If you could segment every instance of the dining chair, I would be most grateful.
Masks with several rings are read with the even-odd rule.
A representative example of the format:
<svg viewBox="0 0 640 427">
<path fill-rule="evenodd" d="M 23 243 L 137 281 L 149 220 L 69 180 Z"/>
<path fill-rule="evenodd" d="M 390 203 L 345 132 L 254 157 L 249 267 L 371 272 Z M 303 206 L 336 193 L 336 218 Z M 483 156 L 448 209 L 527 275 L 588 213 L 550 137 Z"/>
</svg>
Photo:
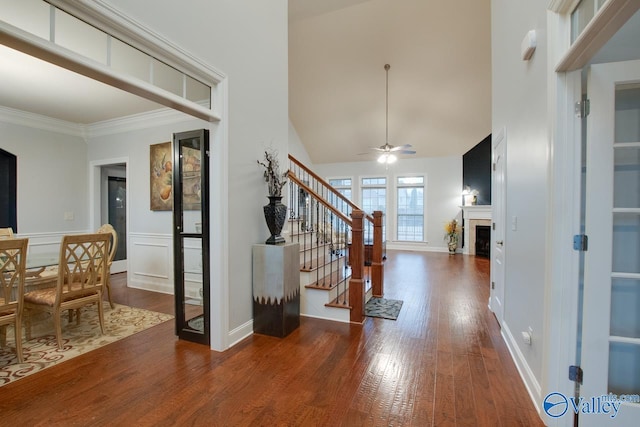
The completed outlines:
<svg viewBox="0 0 640 427">
<path fill-rule="evenodd" d="M 111 238 L 109 249 L 109 258 L 107 268 L 107 275 L 104 284 L 106 289 L 109 302 L 112 309 L 115 307 L 112 300 L 110 282 L 110 271 L 115 255 L 117 249 L 118 239 L 117 233 L 113 226 L 107 223 L 102 225 L 97 231 L 97 233 L 105 233 L 110 234 Z"/>
<path fill-rule="evenodd" d="M 22 340 L 22 317 L 24 286 L 25 262 L 27 253 L 28 239 L 23 238 L 19 239 L 0 239 L 0 346 L 6 346 L 6 333 L 8 325 L 14 325 L 15 349 L 17 357 L 19 363 L 23 363 Z"/>
<path fill-rule="evenodd" d="M 5 228 L 0 228 L 0 240 L 5 239 L 10 239 L 14 238 L 14 235 L 13 230 L 11 227 L 7 227 Z"/>
<path fill-rule="evenodd" d="M 78 324 L 81 320 L 78 309 L 87 305 L 97 304 L 101 332 L 104 333 L 104 320 L 102 295 L 104 284 L 100 278 L 106 277 L 109 253 L 108 251 L 110 235 L 103 233 L 68 235 L 64 236 L 61 243 L 56 288 L 39 289 L 24 293 L 24 304 L 26 311 L 25 323 L 28 340 L 31 336 L 31 314 L 36 311 L 44 311 L 51 314 L 54 324 L 58 348 L 62 350 L 62 312 L 76 309 Z"/>
</svg>

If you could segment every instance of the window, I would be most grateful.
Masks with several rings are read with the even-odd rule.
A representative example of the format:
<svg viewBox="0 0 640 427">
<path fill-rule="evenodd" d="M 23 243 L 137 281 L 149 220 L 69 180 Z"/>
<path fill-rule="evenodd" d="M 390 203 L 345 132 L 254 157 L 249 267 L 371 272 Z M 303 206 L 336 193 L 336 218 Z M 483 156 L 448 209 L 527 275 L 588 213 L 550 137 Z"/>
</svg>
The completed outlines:
<svg viewBox="0 0 640 427">
<path fill-rule="evenodd" d="M 341 194 L 347 198 L 347 199 L 352 200 L 352 182 L 351 178 L 341 178 L 337 179 L 329 179 L 329 184 L 337 190 Z"/>
<path fill-rule="evenodd" d="M 362 178 L 362 208 L 367 214 L 371 214 L 375 211 L 380 211 L 384 214 L 386 214 L 386 203 L 387 191 L 386 187 L 387 181 L 386 177 L 378 177 L 374 178 Z M 372 224 L 365 220 L 365 240 L 369 240 L 368 236 L 372 236 Z M 383 241 L 386 240 L 386 232 L 385 221 L 383 221 Z"/>
<path fill-rule="evenodd" d="M 397 178 L 397 239 L 403 241 L 424 241 L 424 176 L 406 176 Z"/>
</svg>

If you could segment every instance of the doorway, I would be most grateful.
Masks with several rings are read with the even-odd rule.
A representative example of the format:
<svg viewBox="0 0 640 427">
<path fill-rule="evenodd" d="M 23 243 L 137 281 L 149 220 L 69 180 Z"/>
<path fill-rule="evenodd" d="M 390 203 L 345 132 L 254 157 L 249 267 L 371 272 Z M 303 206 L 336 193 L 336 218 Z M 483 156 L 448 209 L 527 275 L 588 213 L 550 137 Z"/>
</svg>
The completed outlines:
<svg viewBox="0 0 640 427">
<path fill-rule="evenodd" d="M 117 249 L 111 269 L 111 274 L 128 271 L 127 261 L 128 247 L 128 228 L 129 214 L 128 185 L 127 181 L 128 173 L 127 167 L 128 158 L 91 162 L 91 192 L 90 196 L 91 204 L 91 229 L 96 230 L 103 224 L 108 223 L 112 225 L 118 234 L 118 242 Z"/>
<path fill-rule="evenodd" d="M 116 231 L 118 238 L 116 252 L 114 258 L 114 263 L 120 261 L 126 261 L 127 257 L 127 234 L 126 211 L 126 177 L 113 176 L 107 175 L 107 205 L 108 217 L 106 222 L 112 225 Z"/>
</svg>

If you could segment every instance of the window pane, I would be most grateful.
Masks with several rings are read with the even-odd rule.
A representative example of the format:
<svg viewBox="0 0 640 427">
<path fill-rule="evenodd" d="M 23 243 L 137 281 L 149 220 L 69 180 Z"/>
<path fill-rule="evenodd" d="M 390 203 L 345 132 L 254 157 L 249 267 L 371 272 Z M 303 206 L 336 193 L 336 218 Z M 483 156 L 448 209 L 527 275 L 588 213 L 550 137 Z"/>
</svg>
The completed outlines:
<svg viewBox="0 0 640 427">
<path fill-rule="evenodd" d="M 168 65 L 161 62 L 155 59 L 152 59 L 153 67 L 153 84 L 159 87 L 175 94 L 179 96 L 183 96 L 183 74 Z"/>
<path fill-rule="evenodd" d="M 329 184 L 334 187 L 351 187 L 351 179 L 347 178 L 342 178 L 344 179 L 331 179 L 329 180 Z"/>
<path fill-rule="evenodd" d="M 363 186 L 382 185 L 386 185 L 386 178 L 382 177 L 378 177 L 380 178 L 363 178 L 362 180 L 362 184 Z"/>
<path fill-rule="evenodd" d="M 362 188 L 362 208 L 366 213 L 370 214 L 374 211 L 381 211 L 384 215 L 386 212 L 386 188 Z M 372 238 L 368 236 L 373 236 L 373 228 L 369 221 L 365 221 L 365 241 Z M 383 240 L 386 240 L 386 228 L 383 221 Z"/>
<path fill-rule="evenodd" d="M 397 201 L 398 225 L 397 236 L 398 240 L 413 241 L 424 241 L 424 206 L 423 187 L 403 187 L 397 189 Z"/>
<path fill-rule="evenodd" d="M 55 14 L 55 43 L 61 46 L 106 65 L 107 61 L 107 34 L 60 10 L 56 9 Z"/>
<path fill-rule="evenodd" d="M 123 42 L 112 37 L 111 44 L 111 68 L 116 71 L 122 72 L 147 82 L 150 82 L 150 77 L 151 57 Z"/>
<path fill-rule="evenodd" d="M 41 0 L 0 0 L 1 19 L 10 24 L 49 41 L 50 37 L 50 5 Z"/>
<path fill-rule="evenodd" d="M 398 240 L 405 241 L 423 241 L 423 215 L 398 215 Z"/>
<path fill-rule="evenodd" d="M 414 185 L 419 184 L 423 185 L 424 183 L 424 177 L 420 176 L 415 176 L 411 177 L 399 177 L 398 180 L 398 185 Z"/>
<path fill-rule="evenodd" d="M 595 15 L 595 0 L 582 0 L 571 15 L 571 43 L 575 42 L 575 41 Z"/>
</svg>

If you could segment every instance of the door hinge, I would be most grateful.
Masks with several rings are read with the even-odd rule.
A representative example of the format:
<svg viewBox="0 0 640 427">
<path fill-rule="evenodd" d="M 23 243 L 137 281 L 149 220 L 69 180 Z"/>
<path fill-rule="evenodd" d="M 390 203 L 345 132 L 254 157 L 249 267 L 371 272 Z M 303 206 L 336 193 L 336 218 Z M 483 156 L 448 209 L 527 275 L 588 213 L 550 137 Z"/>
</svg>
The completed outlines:
<svg viewBox="0 0 640 427">
<path fill-rule="evenodd" d="M 493 170 L 494 171 L 496 171 L 496 163 L 494 163 L 492 164 Z"/>
<path fill-rule="evenodd" d="M 569 368 L 569 380 L 582 384 L 583 380 L 583 371 L 580 366 L 572 365 Z"/>
<path fill-rule="evenodd" d="M 492 290 L 495 289 L 495 283 L 493 280 L 491 283 L 491 288 Z"/>
<path fill-rule="evenodd" d="M 492 224 L 492 230 L 495 231 L 496 229 L 496 225 L 494 221 Z"/>
<path fill-rule="evenodd" d="M 575 103 L 575 111 L 576 117 L 581 118 L 585 118 L 589 115 L 590 111 L 590 100 L 586 98 L 583 98 L 582 100 Z"/>
<path fill-rule="evenodd" d="M 583 234 L 578 234 L 580 235 L 574 235 L 573 240 L 573 248 L 574 250 L 584 252 L 588 250 L 588 236 Z"/>
</svg>

